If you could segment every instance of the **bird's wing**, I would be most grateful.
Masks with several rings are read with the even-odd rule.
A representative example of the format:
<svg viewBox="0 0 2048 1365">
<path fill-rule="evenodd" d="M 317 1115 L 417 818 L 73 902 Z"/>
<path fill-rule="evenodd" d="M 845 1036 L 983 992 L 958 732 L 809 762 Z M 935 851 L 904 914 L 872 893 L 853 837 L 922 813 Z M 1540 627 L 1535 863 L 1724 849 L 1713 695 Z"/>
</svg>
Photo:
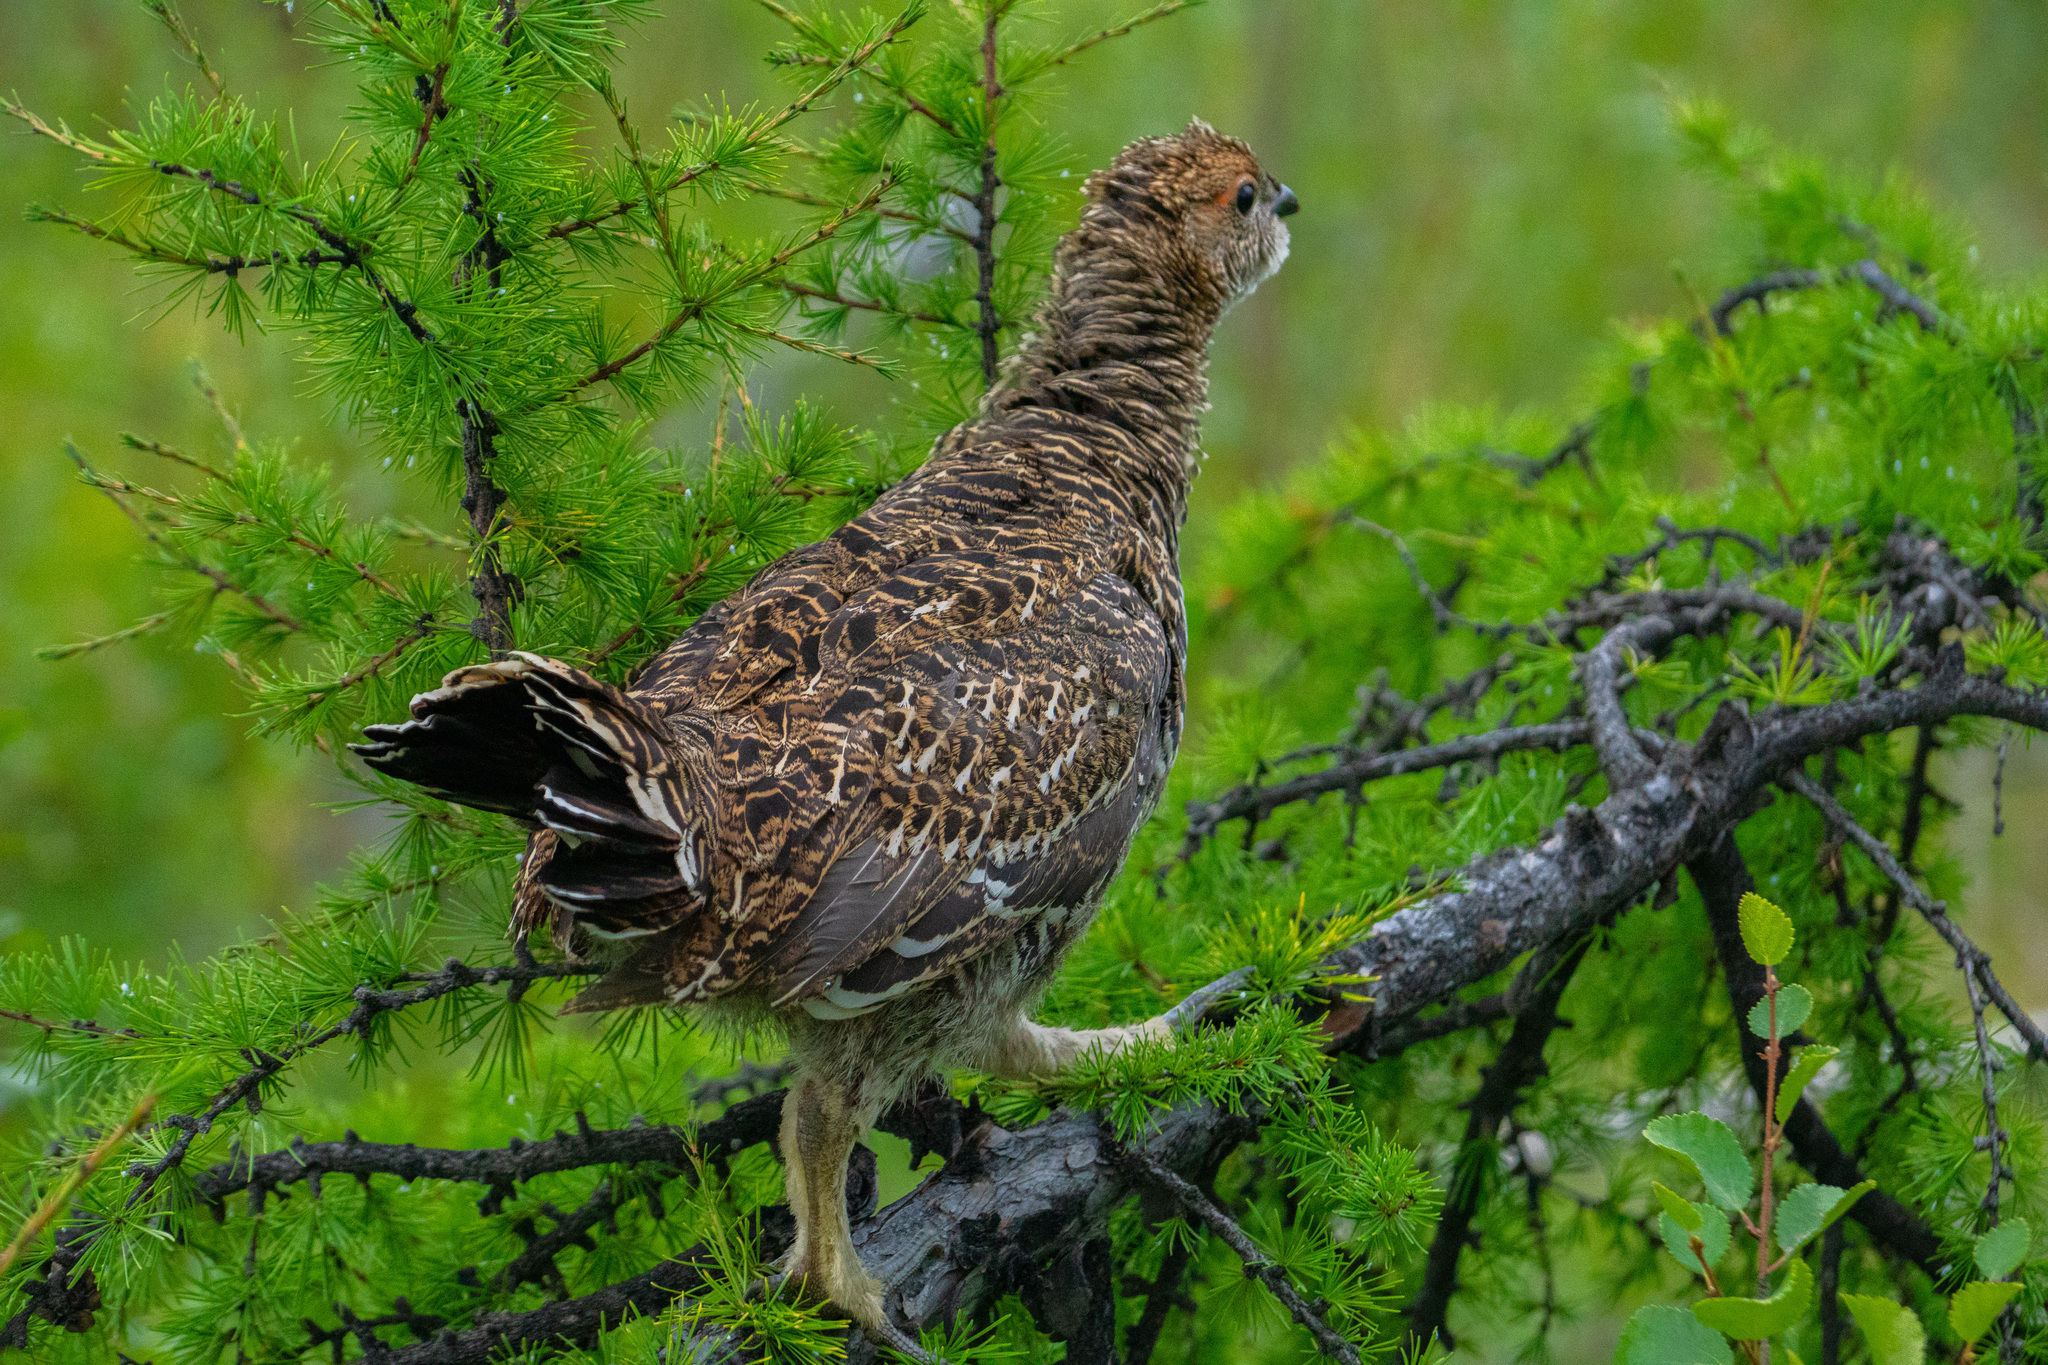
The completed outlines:
<svg viewBox="0 0 2048 1365">
<path fill-rule="evenodd" d="M 882 699 L 863 719 L 873 785 L 845 822 L 850 837 L 803 900 L 789 905 L 746 968 L 777 1006 L 805 1000 L 814 1013 L 857 1012 L 937 975 L 1042 914 L 1077 908 L 1114 873 L 1160 779 L 1161 719 L 1171 674 L 1166 630 L 1127 582 L 1104 572 L 1056 593 L 1031 559 L 920 567 L 941 582 L 956 572 L 1010 628 L 1001 632 L 963 620 L 947 634 L 922 631 L 940 611 L 882 613 L 879 622 L 836 621 L 827 650 L 869 669 L 850 690 Z M 925 638 L 901 643 L 914 628 Z"/>
<path fill-rule="evenodd" d="M 1030 859 L 1004 867 L 978 866 L 953 883 L 894 940 L 879 945 L 805 1004 L 812 1013 L 825 1017 L 857 1014 L 951 972 L 1005 939 L 1020 935 L 1034 938 L 1033 961 L 1050 956 L 1070 917 L 1096 901 L 1122 865 L 1134 833 L 1150 809 L 1163 773 L 1158 727 L 1144 727 L 1137 736 L 1137 752 L 1128 777 L 1111 788 Z"/>
</svg>

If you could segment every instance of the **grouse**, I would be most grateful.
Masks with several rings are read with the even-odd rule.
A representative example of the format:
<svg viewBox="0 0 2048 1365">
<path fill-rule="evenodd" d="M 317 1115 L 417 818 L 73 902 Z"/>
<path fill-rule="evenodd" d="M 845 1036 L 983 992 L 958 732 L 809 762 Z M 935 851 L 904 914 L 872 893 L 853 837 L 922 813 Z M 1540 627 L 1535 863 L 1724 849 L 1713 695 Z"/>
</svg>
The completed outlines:
<svg viewBox="0 0 2048 1365">
<path fill-rule="evenodd" d="M 1137 140 L 1087 181 L 1081 220 L 1058 244 L 1048 300 L 977 415 L 939 439 L 928 463 L 827 539 L 789 553 L 702 617 L 621 690 L 556 660 L 523 653 L 457 671 L 412 703 L 409 723 L 371 727 L 356 751 L 371 766 L 453 802 L 514 817 L 532 831 L 515 893 L 513 932 L 547 929 L 560 946 L 615 939 L 616 966 L 567 1008 L 703 1004 L 721 1025 L 785 1029 L 794 1071 L 780 1142 L 798 1233 L 785 1270 L 871 1328 L 883 1328 L 881 1292 L 852 1249 L 844 1195 L 848 1155 L 882 1109 L 928 1075 L 955 1066 L 1014 1076 L 1050 1074 L 1094 1047 L 1114 1048 L 1163 1024 L 1081 1033 L 1039 1025 L 1028 1014 L 1158 801 L 1183 728 L 1187 633 L 1176 557 L 1206 400 L 1206 352 L 1218 319 L 1284 261 L 1296 196 L 1259 167 L 1248 146 L 1195 120 L 1178 136 Z"/>
</svg>

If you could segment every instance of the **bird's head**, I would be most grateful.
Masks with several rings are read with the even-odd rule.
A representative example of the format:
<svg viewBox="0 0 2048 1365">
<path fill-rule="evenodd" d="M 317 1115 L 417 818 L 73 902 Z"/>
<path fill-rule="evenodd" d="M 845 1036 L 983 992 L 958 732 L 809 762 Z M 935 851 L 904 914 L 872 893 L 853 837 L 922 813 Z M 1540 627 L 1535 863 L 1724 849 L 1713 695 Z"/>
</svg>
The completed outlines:
<svg viewBox="0 0 2048 1365">
<path fill-rule="evenodd" d="M 1223 310 L 1243 298 L 1278 269 L 1288 253 L 1289 231 L 1283 220 L 1299 208 L 1295 194 L 1262 168 L 1244 141 L 1220 134 L 1197 118 L 1178 136 L 1140 139 L 1126 147 L 1109 166 L 1089 177 L 1083 224 L 1122 236 L 1130 253 L 1163 272 L 1177 286 Z"/>
</svg>

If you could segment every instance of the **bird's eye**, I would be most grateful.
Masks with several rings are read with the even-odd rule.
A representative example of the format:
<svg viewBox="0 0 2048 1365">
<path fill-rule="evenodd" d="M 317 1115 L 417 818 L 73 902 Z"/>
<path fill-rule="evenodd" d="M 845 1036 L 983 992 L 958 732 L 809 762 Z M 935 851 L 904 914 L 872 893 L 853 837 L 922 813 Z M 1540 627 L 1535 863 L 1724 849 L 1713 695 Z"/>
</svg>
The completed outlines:
<svg viewBox="0 0 2048 1365">
<path fill-rule="evenodd" d="M 1252 180 L 1246 180 L 1239 186 L 1236 196 L 1235 203 L 1237 210 L 1240 214 L 1249 214 L 1255 204 L 1257 196 L 1256 188 Z"/>
</svg>

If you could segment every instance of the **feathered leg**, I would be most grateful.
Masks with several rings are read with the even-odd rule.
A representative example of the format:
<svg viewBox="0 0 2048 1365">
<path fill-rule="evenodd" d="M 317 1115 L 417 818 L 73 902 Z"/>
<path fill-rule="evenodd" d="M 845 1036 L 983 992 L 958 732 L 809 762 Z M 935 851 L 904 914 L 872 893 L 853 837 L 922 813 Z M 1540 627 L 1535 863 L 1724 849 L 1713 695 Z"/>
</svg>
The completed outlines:
<svg viewBox="0 0 2048 1365">
<path fill-rule="evenodd" d="M 1078 1031 L 1038 1024 L 1020 1012 L 1011 1031 L 997 1039 L 979 1061 L 980 1068 L 1006 1080 L 1049 1076 L 1067 1068 L 1091 1049 L 1114 1053 L 1145 1037 L 1170 1038 L 1173 1025 L 1163 1016 L 1125 1027 Z"/>
<path fill-rule="evenodd" d="M 845 1193 L 847 1166 L 853 1147 L 878 1116 L 875 1108 L 860 1104 L 849 1090 L 806 1075 L 790 1091 L 783 1108 L 780 1144 L 786 1167 L 788 1200 L 796 1221 L 795 1240 L 784 1267 L 789 1282 L 804 1281 L 811 1292 L 823 1295 L 865 1328 L 891 1331 L 883 1319 L 882 1285 L 865 1272 L 851 1243 Z"/>
</svg>

